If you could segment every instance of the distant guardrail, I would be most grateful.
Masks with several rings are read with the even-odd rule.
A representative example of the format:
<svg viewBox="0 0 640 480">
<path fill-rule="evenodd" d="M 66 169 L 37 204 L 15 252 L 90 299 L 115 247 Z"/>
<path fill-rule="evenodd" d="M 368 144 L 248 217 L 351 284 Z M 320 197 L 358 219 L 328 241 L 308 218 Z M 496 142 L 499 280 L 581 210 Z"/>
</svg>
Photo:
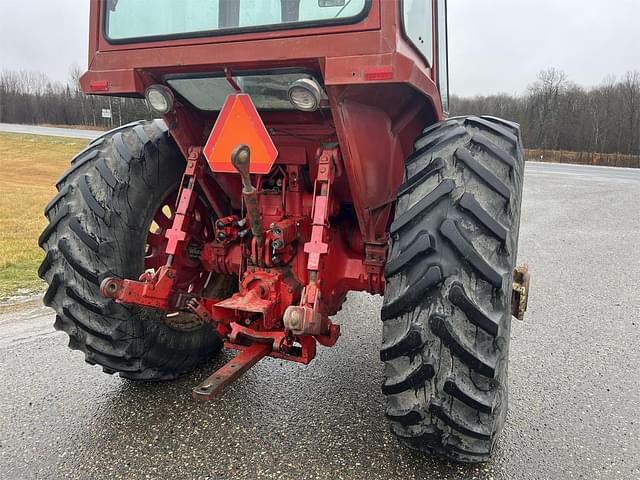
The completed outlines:
<svg viewBox="0 0 640 480">
<path fill-rule="evenodd" d="M 640 168 L 640 155 L 627 155 L 614 153 L 612 154 L 588 152 L 579 152 L 559 150 L 526 149 L 527 160 L 545 162 L 605 166 L 635 168 Z"/>
</svg>

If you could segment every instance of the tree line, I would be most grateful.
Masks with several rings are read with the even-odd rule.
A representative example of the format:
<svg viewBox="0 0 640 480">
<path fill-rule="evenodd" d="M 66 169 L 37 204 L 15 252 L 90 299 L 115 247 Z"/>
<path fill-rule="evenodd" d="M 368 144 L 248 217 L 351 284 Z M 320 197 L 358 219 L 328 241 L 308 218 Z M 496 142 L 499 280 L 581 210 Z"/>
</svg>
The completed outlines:
<svg viewBox="0 0 640 480">
<path fill-rule="evenodd" d="M 630 71 L 620 78 L 608 77 L 597 87 L 585 88 L 570 81 L 564 72 L 552 68 L 539 73 L 536 81 L 521 95 L 502 94 L 469 98 L 451 96 L 452 115 L 493 115 L 521 123 L 526 148 L 536 149 L 628 154 L 640 155 L 640 71 Z M 88 96 L 81 91 L 79 81 L 81 70 L 75 66 L 70 69 L 69 81 L 65 83 L 53 81 L 43 73 L 26 71 L 0 71 L 0 122 L 7 123 L 38 124 L 82 125 L 107 128 L 151 117 L 142 99 Z M 103 109 L 111 110 L 112 118 L 102 118 Z"/>
<path fill-rule="evenodd" d="M 539 73 L 536 81 L 521 95 L 503 94 L 465 98 L 453 96 L 451 100 L 452 115 L 476 114 L 497 116 L 515 121 L 521 125 L 525 146 L 532 149 L 640 155 L 640 71 L 630 71 L 620 78 L 608 77 L 598 87 L 584 88 L 570 81 L 564 72 L 552 68 Z"/>
<path fill-rule="evenodd" d="M 110 128 L 144 118 L 151 118 L 143 100 L 135 98 L 103 97 L 86 95 L 81 91 L 79 81 L 81 71 L 79 67 L 71 67 L 69 81 L 65 83 L 54 81 L 41 72 L 7 70 L 0 72 L 0 123 L 36 124 L 81 125 L 103 128 Z M 111 118 L 103 118 L 103 109 L 111 110 Z"/>
</svg>

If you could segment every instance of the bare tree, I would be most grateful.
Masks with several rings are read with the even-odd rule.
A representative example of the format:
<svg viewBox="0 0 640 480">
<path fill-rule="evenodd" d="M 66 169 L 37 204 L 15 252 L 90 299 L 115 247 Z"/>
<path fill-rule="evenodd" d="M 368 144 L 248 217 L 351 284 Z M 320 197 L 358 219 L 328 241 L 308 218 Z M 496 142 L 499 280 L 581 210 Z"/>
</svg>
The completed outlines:
<svg viewBox="0 0 640 480">
<path fill-rule="evenodd" d="M 111 127 L 116 125 L 116 119 L 102 120 L 100 111 L 113 103 L 117 106 L 117 125 L 143 118 L 149 118 L 149 114 L 142 100 L 129 98 L 112 100 L 112 97 L 98 97 L 85 95 L 81 90 L 79 81 L 82 71 L 76 64 L 69 69 L 69 79 L 67 84 L 51 81 L 44 73 L 28 71 L 0 71 L 0 121 L 14 123 L 24 123 L 37 124 L 41 123 L 87 125 Z"/>
<path fill-rule="evenodd" d="M 536 127 L 537 137 L 534 142 L 544 148 L 557 148 L 558 139 L 557 130 L 559 119 L 557 105 L 560 97 L 564 92 L 567 86 L 567 77 L 565 73 L 554 68 L 539 72 L 537 81 L 529 87 L 528 112 L 530 120 Z"/>
<path fill-rule="evenodd" d="M 640 71 L 627 72 L 620 84 L 620 92 L 622 103 L 624 124 L 621 129 L 620 138 L 618 148 L 625 153 L 629 153 L 637 151 L 638 141 L 638 131 L 640 127 L 639 115 L 640 115 Z"/>
<path fill-rule="evenodd" d="M 564 73 L 556 69 L 541 71 L 537 79 L 522 96 L 502 95 L 468 98 L 452 97 L 452 114 L 490 114 L 513 120 L 521 124 L 526 145 L 531 148 L 572 150 L 586 152 L 640 154 L 640 71 L 628 72 L 620 81 L 610 75 L 597 88 L 585 89 L 570 82 Z"/>
<path fill-rule="evenodd" d="M 513 120 L 521 124 L 526 145 L 531 148 L 571 150 L 585 152 L 640 154 L 640 71 L 627 72 L 620 80 L 611 75 L 595 88 L 585 89 L 569 81 L 565 72 L 552 68 L 540 72 L 536 80 L 523 95 L 500 94 L 467 98 L 452 96 L 451 103 L 452 114 L 489 114 Z M 144 118 L 151 118 L 143 100 L 132 98 L 119 98 L 84 95 L 79 82 L 82 71 L 77 64 L 69 69 L 68 83 L 62 84 L 51 80 L 41 72 L 21 71 L 0 71 L 0 122 L 36 124 L 40 123 L 86 125 L 108 128 Z M 112 106 L 112 120 L 101 119 L 101 110 Z"/>
</svg>

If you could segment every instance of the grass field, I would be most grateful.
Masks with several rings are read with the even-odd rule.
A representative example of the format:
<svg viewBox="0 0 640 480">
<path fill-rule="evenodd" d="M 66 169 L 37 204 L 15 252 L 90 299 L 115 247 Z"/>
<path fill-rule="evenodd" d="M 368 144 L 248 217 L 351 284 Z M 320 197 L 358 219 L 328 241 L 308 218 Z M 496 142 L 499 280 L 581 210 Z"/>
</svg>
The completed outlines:
<svg viewBox="0 0 640 480">
<path fill-rule="evenodd" d="M 0 300 L 14 295 L 42 291 L 45 284 L 37 277 L 37 269 L 44 255 L 37 243 L 40 234 L 47 223 L 43 213 L 44 207 L 56 193 L 55 181 L 67 168 L 72 157 L 86 145 L 88 141 L 80 139 L 0 133 Z"/>
</svg>

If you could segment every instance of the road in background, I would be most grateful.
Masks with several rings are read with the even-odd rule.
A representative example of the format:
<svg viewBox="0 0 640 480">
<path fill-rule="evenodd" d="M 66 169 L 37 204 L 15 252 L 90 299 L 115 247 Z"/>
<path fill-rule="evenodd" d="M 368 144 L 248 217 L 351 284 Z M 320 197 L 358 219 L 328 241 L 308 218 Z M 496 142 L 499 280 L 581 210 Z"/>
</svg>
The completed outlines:
<svg viewBox="0 0 640 480">
<path fill-rule="evenodd" d="M 640 180 L 640 169 L 623 168 L 615 167 L 591 167 L 585 169 L 583 165 L 545 163 L 537 162 L 527 162 L 528 171 L 533 173 L 570 175 L 579 177 L 584 176 L 592 176 L 608 178 L 618 178 L 623 179 L 633 177 Z M 103 131 L 36 126 L 28 125 L 0 123 L 0 132 L 78 138 L 94 139 L 104 133 Z"/>
<path fill-rule="evenodd" d="M 321 348 L 312 365 L 304 366 L 271 359 L 263 360 L 228 389 L 220 399 L 204 404 L 193 402 L 190 389 L 230 358 L 229 352 L 183 379 L 168 383 L 133 383 L 86 365 L 80 353 L 66 349 L 67 335 L 52 332 L 53 314 L 35 304 L 21 313 L 0 315 L 0 360 L 2 380 L 0 403 L 0 478 L 110 478 L 311 479 L 580 479 L 640 479 L 640 171 L 530 163 L 527 167 L 519 258 L 531 268 L 532 286 L 527 321 L 513 323 L 510 371 L 510 411 L 492 463 L 478 466 L 458 466 L 427 459 L 397 444 L 383 416 L 382 367 L 378 357 L 381 327 L 379 319 L 380 297 L 353 293 L 336 319 L 344 332 L 334 349 Z"/>
<path fill-rule="evenodd" d="M 98 131 L 80 129 L 62 128 L 38 126 L 0 123 L 0 132 L 10 133 L 42 135 L 60 137 L 80 138 L 92 140 L 96 138 L 104 132 Z"/>
<path fill-rule="evenodd" d="M 570 164 L 544 163 L 540 162 L 528 161 L 526 165 L 526 175 L 569 176 L 578 181 L 583 179 L 588 180 L 618 180 L 636 182 L 640 182 L 640 168 L 631 168 L 596 166 L 590 166 Z"/>
</svg>

